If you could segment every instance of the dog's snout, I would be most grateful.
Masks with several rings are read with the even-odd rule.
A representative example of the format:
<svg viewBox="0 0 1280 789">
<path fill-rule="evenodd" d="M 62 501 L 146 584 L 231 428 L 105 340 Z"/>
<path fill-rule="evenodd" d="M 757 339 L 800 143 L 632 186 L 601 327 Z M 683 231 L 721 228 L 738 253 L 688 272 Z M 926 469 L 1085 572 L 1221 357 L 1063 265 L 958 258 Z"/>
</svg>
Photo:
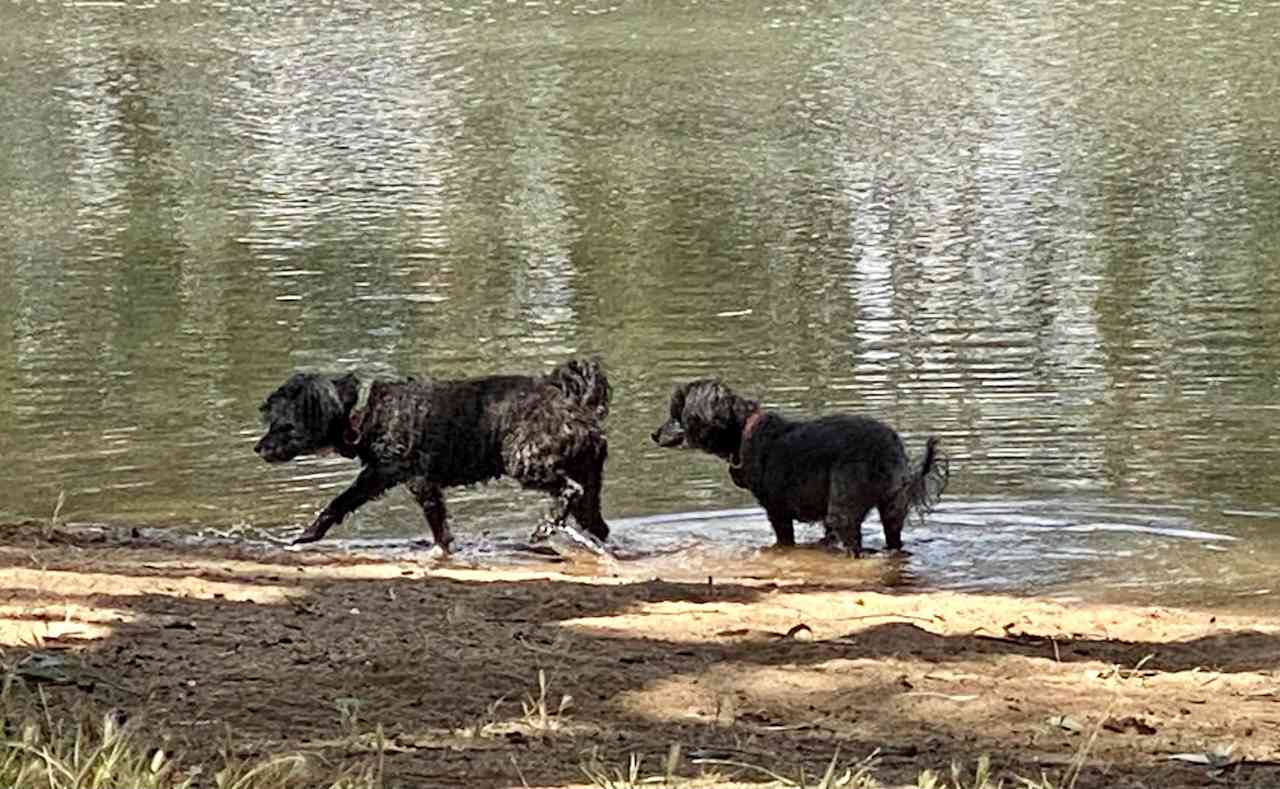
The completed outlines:
<svg viewBox="0 0 1280 789">
<path fill-rule="evenodd" d="M 669 420 L 652 433 L 651 437 L 654 442 L 660 446 L 667 448 L 673 448 L 683 445 L 684 441 L 684 431 L 683 427 L 680 423 L 673 420 Z"/>
<path fill-rule="evenodd" d="M 269 462 L 274 462 L 276 453 L 278 455 L 279 447 L 273 443 L 271 434 L 265 434 L 254 444 L 254 452 L 263 459 Z"/>
</svg>

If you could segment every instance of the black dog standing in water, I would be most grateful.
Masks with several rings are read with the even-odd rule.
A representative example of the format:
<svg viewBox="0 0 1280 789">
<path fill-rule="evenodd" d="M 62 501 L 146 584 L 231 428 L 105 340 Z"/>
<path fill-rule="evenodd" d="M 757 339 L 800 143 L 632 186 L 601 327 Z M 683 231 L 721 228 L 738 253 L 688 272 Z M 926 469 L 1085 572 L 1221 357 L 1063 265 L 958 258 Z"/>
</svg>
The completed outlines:
<svg viewBox="0 0 1280 789">
<path fill-rule="evenodd" d="M 670 417 L 651 437 L 662 447 L 690 446 L 728 460 L 734 484 L 752 492 L 767 514 L 779 546 L 795 545 L 793 521 L 825 523 L 828 542 L 834 534 L 854 556 L 862 555 L 861 524 L 872 507 L 878 510 L 889 550 L 902 550 L 901 530 L 910 510 L 928 511 L 941 495 L 947 480 L 947 464 L 937 450 L 938 439 L 929 437 L 922 462 L 912 469 L 901 439 L 891 427 L 871 418 L 852 415 L 830 415 L 809 421 L 791 420 L 776 413 L 762 411 L 756 401 L 744 399 L 716 379 L 705 379 L 677 386 L 670 399 Z"/>
<path fill-rule="evenodd" d="M 528 488 L 546 491 L 556 498 L 535 538 L 564 526 L 568 515 L 596 539 L 604 541 L 610 532 L 600 510 L 600 493 L 607 448 L 602 422 L 608 413 L 611 389 L 597 359 L 567 361 L 544 376 L 500 375 L 461 380 L 415 380 L 363 383 L 354 375 L 330 376 L 297 372 L 267 398 L 260 409 L 268 429 L 254 449 L 268 463 L 286 462 L 300 455 L 332 449 L 347 458 L 358 458 L 364 466 L 355 481 L 319 513 L 294 544 L 317 541 L 355 509 L 403 482 L 419 502 L 438 548 L 448 552 L 452 537 L 447 524 L 443 488 L 509 476 Z"/>
</svg>

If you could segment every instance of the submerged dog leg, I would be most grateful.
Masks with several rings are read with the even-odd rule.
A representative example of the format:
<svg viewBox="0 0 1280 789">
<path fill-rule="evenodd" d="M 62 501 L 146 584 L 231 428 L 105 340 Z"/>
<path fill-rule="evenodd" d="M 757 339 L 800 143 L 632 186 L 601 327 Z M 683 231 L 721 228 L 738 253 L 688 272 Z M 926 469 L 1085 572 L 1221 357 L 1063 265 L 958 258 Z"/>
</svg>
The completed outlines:
<svg viewBox="0 0 1280 789">
<path fill-rule="evenodd" d="M 825 526 L 839 536 L 845 547 L 846 552 L 859 559 L 863 552 L 861 526 L 870 508 L 865 505 L 855 505 L 849 508 L 831 506 L 824 522 Z"/>
<path fill-rule="evenodd" d="M 833 466 L 831 470 L 826 513 L 824 520 L 825 527 L 836 534 L 844 544 L 846 552 L 860 558 L 863 552 L 861 526 L 866 516 L 875 502 L 868 493 L 875 486 L 868 481 L 865 466 L 857 463 Z"/>
<path fill-rule="evenodd" d="M 880 503 L 877 508 L 883 528 L 886 548 L 892 551 L 901 551 L 903 547 L 901 536 L 903 527 L 907 514 L 907 506 L 908 500 L 903 497 L 896 497 Z"/>
<path fill-rule="evenodd" d="M 827 550 L 834 550 L 838 548 L 841 541 L 839 535 L 832 529 L 824 523 L 824 531 L 823 535 L 816 543 L 817 546 Z"/>
<path fill-rule="evenodd" d="M 384 477 L 370 467 L 365 467 L 351 485 L 331 501 L 317 516 L 308 528 L 294 540 L 293 545 L 315 542 L 323 538 L 329 529 L 341 522 L 345 517 L 368 501 L 381 495 L 396 483 Z"/>
</svg>

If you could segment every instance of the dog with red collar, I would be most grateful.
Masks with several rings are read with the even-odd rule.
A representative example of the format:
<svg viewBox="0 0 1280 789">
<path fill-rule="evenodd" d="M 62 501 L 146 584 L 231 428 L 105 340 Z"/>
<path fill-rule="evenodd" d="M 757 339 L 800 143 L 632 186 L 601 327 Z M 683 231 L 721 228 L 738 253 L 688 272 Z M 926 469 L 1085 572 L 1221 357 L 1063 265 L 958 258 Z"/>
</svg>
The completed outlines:
<svg viewBox="0 0 1280 789">
<path fill-rule="evenodd" d="M 759 402 L 742 397 L 717 379 L 703 379 L 676 386 L 669 403 L 669 418 L 650 437 L 662 447 L 693 447 L 729 461 L 731 478 L 738 487 L 751 491 L 767 515 L 779 546 L 795 545 L 794 522 L 823 522 L 827 533 L 824 542 L 841 541 L 847 553 L 862 555 L 861 524 L 872 508 L 878 509 L 888 550 L 902 550 L 901 531 L 910 512 L 925 513 L 939 500 L 948 479 L 948 463 L 939 450 L 937 437 L 928 438 L 922 459 L 913 465 L 898 434 L 885 423 L 866 416 L 839 413 L 804 421 L 761 409 Z"/>
<path fill-rule="evenodd" d="M 337 376 L 297 372 L 267 397 L 260 409 L 266 428 L 254 451 L 269 463 L 284 463 L 300 455 L 334 451 L 363 465 L 355 481 L 322 510 L 294 543 L 316 542 L 358 507 L 403 483 L 419 502 L 438 551 L 447 552 L 453 539 L 446 518 L 444 489 L 505 477 L 553 496 L 553 504 L 534 534 L 541 538 L 565 526 L 569 515 L 593 538 L 603 542 L 610 532 L 601 514 L 601 488 L 607 447 L 603 424 L 612 392 L 598 359 L 569 360 L 544 375 L 496 375 L 454 380 L 415 379 L 366 381 L 351 373 Z"/>
</svg>

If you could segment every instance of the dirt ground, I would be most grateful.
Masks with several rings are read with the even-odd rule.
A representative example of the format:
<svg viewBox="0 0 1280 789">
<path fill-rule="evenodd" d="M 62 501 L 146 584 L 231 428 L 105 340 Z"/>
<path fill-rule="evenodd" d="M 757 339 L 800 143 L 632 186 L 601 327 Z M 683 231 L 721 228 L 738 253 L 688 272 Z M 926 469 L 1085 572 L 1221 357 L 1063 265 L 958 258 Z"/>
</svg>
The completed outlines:
<svg viewBox="0 0 1280 789">
<path fill-rule="evenodd" d="M 676 743 L 684 776 L 708 769 L 746 780 L 763 778 L 750 764 L 788 775 L 820 773 L 835 752 L 852 762 L 879 750 L 874 775 L 885 783 L 913 783 L 921 769 L 973 764 L 984 753 L 1011 787 L 1017 777 L 1061 779 L 1074 758 L 1085 760 L 1076 787 L 1280 787 L 1280 617 L 1187 608 L 1077 604 L 986 594 L 886 592 L 872 574 L 838 588 L 717 578 L 698 584 L 626 579 L 580 567 L 481 569 L 222 544 L 193 547 L 171 539 L 104 529 L 45 530 L 35 524 L 0 527 L 0 660 L 10 673 L 30 654 L 57 655 L 62 668 L 43 683 L 50 704 L 59 711 L 86 702 L 125 710 L 192 760 L 210 759 L 226 742 L 247 756 L 289 750 L 313 751 L 336 763 L 374 759 L 371 732 L 383 727 L 388 787 L 580 786 L 591 758 L 621 768 L 634 753 L 653 774 Z"/>
</svg>

